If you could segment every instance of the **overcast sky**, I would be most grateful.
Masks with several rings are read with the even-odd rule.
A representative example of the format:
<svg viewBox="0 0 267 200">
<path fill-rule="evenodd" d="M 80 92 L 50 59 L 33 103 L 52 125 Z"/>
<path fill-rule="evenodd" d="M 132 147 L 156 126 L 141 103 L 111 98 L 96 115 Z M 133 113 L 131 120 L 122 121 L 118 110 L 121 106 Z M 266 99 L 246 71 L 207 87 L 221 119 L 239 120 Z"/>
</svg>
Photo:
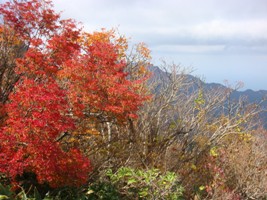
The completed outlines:
<svg viewBox="0 0 267 200">
<path fill-rule="evenodd" d="M 267 89 L 267 0 L 130 0 L 132 1 L 123 0 L 53 0 L 57 10 L 63 11 L 63 17 L 71 17 L 83 23 L 86 29 L 90 31 L 113 27 L 118 28 L 121 33 L 131 38 L 131 42 L 145 42 L 152 51 L 153 61 L 154 65 L 159 65 L 161 59 L 188 67 L 193 67 L 195 70 L 194 74 L 205 78 L 206 82 L 217 82 L 222 83 L 226 80 L 233 84 L 242 80 L 245 84 L 245 89 L 250 88 L 256 90 L 263 89 Z"/>
<path fill-rule="evenodd" d="M 83 23 L 85 27 L 88 31 L 100 30 L 102 28 L 118 28 L 119 32 L 130 38 L 133 43 L 145 42 L 152 51 L 153 61 L 154 65 L 159 65 L 161 59 L 188 67 L 193 67 L 195 70 L 194 74 L 205 78 L 206 82 L 217 82 L 222 83 L 226 80 L 233 84 L 238 81 L 243 81 L 245 84 L 245 89 L 249 88 L 254 90 L 267 89 L 267 0 L 128 0 L 53 0 L 55 7 L 57 11 L 63 11 L 62 16 L 75 19 Z"/>
</svg>

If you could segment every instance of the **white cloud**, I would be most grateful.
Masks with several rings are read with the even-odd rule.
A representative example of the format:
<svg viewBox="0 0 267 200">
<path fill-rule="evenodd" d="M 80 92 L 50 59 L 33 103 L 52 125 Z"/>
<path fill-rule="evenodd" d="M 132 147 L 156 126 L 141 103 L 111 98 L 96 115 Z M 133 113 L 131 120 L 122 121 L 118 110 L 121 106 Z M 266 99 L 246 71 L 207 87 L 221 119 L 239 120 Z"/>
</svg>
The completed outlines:
<svg viewBox="0 0 267 200">
<path fill-rule="evenodd" d="M 225 45 L 228 50 L 235 46 L 239 46 L 235 50 L 239 49 L 243 46 L 253 45 L 264 46 L 260 49 L 265 50 L 267 39 L 267 12 L 267 2 L 264 0 L 234 0 L 201 0 L 203 1 L 189 0 L 185 1 L 181 0 L 167 0 L 163 1 L 157 0 L 131 0 L 133 1 L 117 0 L 110 1 L 104 0 L 76 0 L 75 3 L 71 0 L 54 0 L 57 10 L 64 10 L 63 16 L 71 17 L 83 22 L 87 30 L 91 31 L 100 29 L 104 27 L 107 28 L 118 27 L 121 33 L 125 34 L 127 37 L 131 37 L 134 42 L 142 41 L 148 44 L 155 51 L 161 49 L 167 45 L 170 51 L 173 44 L 173 51 L 176 51 L 178 45 L 198 45 L 195 49 L 200 49 L 199 45 L 205 45 L 210 45 L 209 49 L 214 49 L 214 45 Z M 203 52 L 198 50 L 189 50 L 189 48 L 184 46 L 185 52 Z M 253 47 L 251 51 L 259 48 Z"/>
<path fill-rule="evenodd" d="M 154 51 L 170 52 L 169 53 L 173 52 L 180 53 L 207 53 L 220 52 L 224 50 L 225 49 L 225 45 L 160 45 L 156 47 L 155 46 Z"/>
<path fill-rule="evenodd" d="M 234 38 L 236 39 L 241 38 L 249 40 L 254 39 L 266 39 L 267 41 L 267 19 L 261 19 L 257 20 L 245 20 L 241 21 L 239 20 L 237 21 L 231 20 L 225 21 L 227 20 L 213 20 L 195 25 L 192 29 L 193 35 L 194 35 L 199 38 L 222 38 L 229 39 Z"/>
</svg>

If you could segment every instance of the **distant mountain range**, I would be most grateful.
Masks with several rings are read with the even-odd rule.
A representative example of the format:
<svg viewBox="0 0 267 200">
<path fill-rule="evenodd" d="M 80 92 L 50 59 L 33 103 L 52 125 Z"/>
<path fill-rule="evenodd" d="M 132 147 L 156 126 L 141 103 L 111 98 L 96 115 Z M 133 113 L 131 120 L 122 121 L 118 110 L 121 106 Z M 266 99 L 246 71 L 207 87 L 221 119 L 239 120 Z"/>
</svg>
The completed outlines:
<svg viewBox="0 0 267 200">
<path fill-rule="evenodd" d="M 265 125 L 266 129 L 267 127 L 267 90 L 262 90 L 256 91 L 249 89 L 248 89 L 244 91 L 235 90 L 232 92 L 231 97 L 233 100 L 237 100 L 240 98 L 244 98 L 246 99 L 246 103 L 251 104 L 255 103 L 256 104 L 261 103 L 262 108 L 266 110 L 266 111 L 261 113 L 260 117 Z M 200 78 L 190 75 L 186 75 L 188 76 L 188 81 L 192 81 L 196 83 L 201 83 L 201 84 L 205 90 L 220 89 L 227 89 L 227 87 L 221 84 L 217 83 L 207 83 L 203 82 Z M 153 66 L 150 69 L 154 75 L 152 76 L 156 79 L 160 78 L 164 80 L 165 78 L 167 81 L 167 77 L 169 73 L 162 70 L 159 67 Z"/>
</svg>

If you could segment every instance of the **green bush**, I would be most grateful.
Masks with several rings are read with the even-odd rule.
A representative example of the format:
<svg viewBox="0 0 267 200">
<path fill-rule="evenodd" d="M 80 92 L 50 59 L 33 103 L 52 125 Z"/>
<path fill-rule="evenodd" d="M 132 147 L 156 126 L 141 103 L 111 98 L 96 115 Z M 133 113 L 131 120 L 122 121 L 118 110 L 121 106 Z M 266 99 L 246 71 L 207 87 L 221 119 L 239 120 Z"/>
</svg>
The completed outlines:
<svg viewBox="0 0 267 200">
<path fill-rule="evenodd" d="M 15 194 L 11 191 L 11 187 L 9 186 L 5 186 L 0 183 L 0 200 L 9 199 L 13 197 L 14 195 Z"/>
<path fill-rule="evenodd" d="M 62 188 L 47 192 L 42 198 L 36 187 L 31 193 L 26 192 L 22 187 L 20 192 L 15 194 L 9 186 L 4 186 L 0 183 L 0 200 L 9 199 L 38 200 L 46 199 L 47 200 L 95 200 L 101 199 L 102 200 L 118 200 L 123 199 L 127 200 L 136 199 L 155 199 L 178 200 L 182 199 L 184 190 L 180 183 L 178 177 L 175 173 L 171 172 L 162 173 L 157 169 L 140 170 L 127 167 L 121 167 L 115 173 L 110 169 L 106 171 L 105 177 L 104 177 L 86 187 L 80 188 L 72 188 L 68 187 Z"/>
<path fill-rule="evenodd" d="M 121 167 L 117 172 L 113 173 L 112 170 L 108 170 L 106 174 L 109 178 L 111 183 L 117 188 L 121 195 L 122 195 L 126 198 L 133 199 L 164 199 L 177 200 L 182 199 L 183 195 L 183 187 L 179 183 L 179 178 L 175 173 L 171 172 L 167 172 L 163 174 L 157 169 L 141 170 L 136 170 L 131 168 L 125 167 Z"/>
<path fill-rule="evenodd" d="M 109 182 L 104 181 L 102 182 L 98 182 L 91 185 L 89 187 L 87 194 L 88 195 L 90 200 L 100 200 L 98 199 L 105 200 L 118 200 L 122 199 L 122 195 L 118 192 L 118 190 L 113 184 Z"/>
</svg>

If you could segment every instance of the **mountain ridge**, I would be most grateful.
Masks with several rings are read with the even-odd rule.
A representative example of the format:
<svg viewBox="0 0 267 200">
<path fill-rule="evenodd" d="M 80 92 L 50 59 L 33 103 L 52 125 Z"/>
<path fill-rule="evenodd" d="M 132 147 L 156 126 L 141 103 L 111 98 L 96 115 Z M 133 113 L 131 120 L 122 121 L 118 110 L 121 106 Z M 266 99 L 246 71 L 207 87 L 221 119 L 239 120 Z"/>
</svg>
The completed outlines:
<svg viewBox="0 0 267 200">
<path fill-rule="evenodd" d="M 228 87 L 220 83 L 214 82 L 206 82 L 202 80 L 198 77 L 191 74 L 186 74 L 191 80 L 192 78 L 198 81 L 199 81 L 205 85 L 212 88 L 217 87 L 227 88 Z M 258 90 L 254 90 L 249 88 L 244 90 L 239 90 L 243 88 L 242 87 L 239 89 L 235 91 L 242 94 L 254 95 L 252 94 L 258 94 L 267 95 L 267 88 L 266 90 L 262 89 Z M 170 74 L 170 72 L 164 71 L 157 66 L 152 66 L 148 69 L 157 75 L 160 74 L 162 76 L 164 74 Z"/>
<path fill-rule="evenodd" d="M 267 90 L 260 90 L 256 91 L 251 89 L 247 89 L 243 91 L 233 89 L 232 91 L 231 98 L 232 100 L 236 100 L 237 101 L 241 98 L 245 99 L 245 102 L 249 104 L 260 104 L 263 111 L 260 115 L 260 119 L 264 122 L 264 126 L 267 130 Z M 227 89 L 228 87 L 222 84 L 218 83 L 210 82 L 212 83 L 207 83 L 203 81 L 199 78 L 193 75 L 189 74 L 184 74 L 187 76 L 186 80 L 192 81 L 196 83 L 200 83 L 203 86 L 204 90 L 223 89 Z M 156 66 L 152 66 L 148 69 L 153 73 L 153 78 L 155 79 L 168 80 L 167 76 L 171 73 L 164 69 L 164 71 L 158 67 Z M 158 88 L 157 90 L 154 92 L 157 92 Z"/>
</svg>

